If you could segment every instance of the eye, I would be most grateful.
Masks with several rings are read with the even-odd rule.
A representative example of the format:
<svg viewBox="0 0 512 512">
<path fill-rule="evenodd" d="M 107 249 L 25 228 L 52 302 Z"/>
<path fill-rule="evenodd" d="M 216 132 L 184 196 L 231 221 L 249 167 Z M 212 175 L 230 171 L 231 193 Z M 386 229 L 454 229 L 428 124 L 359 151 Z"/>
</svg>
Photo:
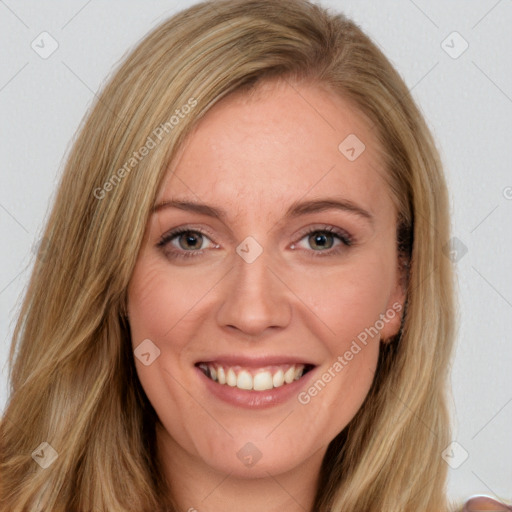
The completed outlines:
<svg viewBox="0 0 512 512">
<path fill-rule="evenodd" d="M 337 254 L 353 244 L 353 238 L 346 232 L 332 226 L 327 226 L 320 229 L 318 228 L 314 228 L 304 233 L 298 243 L 301 244 L 304 240 L 315 253 L 322 253 L 314 256 L 320 256 Z M 291 248 L 294 249 L 297 245 L 293 244 Z M 308 249 L 308 247 L 298 245 L 303 248 Z"/>
<path fill-rule="evenodd" d="M 218 245 L 213 244 L 208 236 L 200 230 L 194 230 L 187 228 L 177 228 L 165 234 L 164 234 L 157 244 L 159 248 L 163 249 L 168 257 L 189 257 L 198 255 L 203 253 L 203 249 L 207 249 L 213 247 L 218 249 Z M 209 243 L 209 245 L 204 245 L 205 241 Z"/>
</svg>

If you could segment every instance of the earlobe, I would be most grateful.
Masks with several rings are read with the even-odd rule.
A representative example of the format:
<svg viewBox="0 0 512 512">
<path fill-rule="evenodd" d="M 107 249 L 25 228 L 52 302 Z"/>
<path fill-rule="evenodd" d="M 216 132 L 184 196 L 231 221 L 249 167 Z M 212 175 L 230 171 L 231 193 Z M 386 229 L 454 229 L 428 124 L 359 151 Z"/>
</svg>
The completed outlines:
<svg viewBox="0 0 512 512">
<path fill-rule="evenodd" d="M 384 314 L 381 314 L 381 318 L 384 325 L 381 331 L 381 340 L 383 343 L 387 343 L 393 339 L 400 331 L 404 314 L 405 306 L 404 308 L 405 301 L 401 300 L 395 300 L 386 310 Z"/>
<path fill-rule="evenodd" d="M 385 324 L 381 331 L 381 342 L 386 343 L 393 339 L 400 331 L 402 327 L 407 297 L 406 290 L 407 284 L 407 280 L 404 267 L 402 265 L 398 272 L 396 285 L 394 290 L 390 297 L 386 310 L 382 316 Z"/>
</svg>

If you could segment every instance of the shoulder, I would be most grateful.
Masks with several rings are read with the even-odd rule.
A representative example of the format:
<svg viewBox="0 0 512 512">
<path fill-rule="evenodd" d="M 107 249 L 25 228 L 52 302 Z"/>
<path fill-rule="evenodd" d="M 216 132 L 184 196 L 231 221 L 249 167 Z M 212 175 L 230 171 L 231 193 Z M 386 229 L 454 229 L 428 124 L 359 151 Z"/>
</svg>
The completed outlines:
<svg viewBox="0 0 512 512">
<path fill-rule="evenodd" d="M 461 512 L 481 512 L 485 511 L 506 512 L 512 512 L 512 505 L 506 505 L 506 504 L 489 497 L 485 496 L 474 496 L 465 502 L 464 506 Z"/>
</svg>

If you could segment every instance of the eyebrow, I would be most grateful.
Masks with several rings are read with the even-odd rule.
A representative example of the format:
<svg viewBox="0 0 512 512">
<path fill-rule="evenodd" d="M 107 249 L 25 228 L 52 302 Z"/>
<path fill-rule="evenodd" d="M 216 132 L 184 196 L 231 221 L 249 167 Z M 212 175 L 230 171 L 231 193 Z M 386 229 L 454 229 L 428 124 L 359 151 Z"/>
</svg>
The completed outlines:
<svg viewBox="0 0 512 512">
<path fill-rule="evenodd" d="M 328 210 L 339 210 L 355 214 L 369 221 L 373 224 L 374 218 L 370 212 L 350 201 L 345 199 L 327 198 L 322 199 L 312 200 L 302 202 L 298 201 L 294 202 L 287 210 L 285 214 L 285 218 L 293 218 L 308 214 L 322 212 Z M 175 208 L 200 214 L 216 218 L 220 220 L 226 220 L 228 215 L 225 210 L 206 204 L 174 199 L 176 200 L 165 200 L 155 205 L 152 210 L 153 214 L 168 208 Z"/>
</svg>

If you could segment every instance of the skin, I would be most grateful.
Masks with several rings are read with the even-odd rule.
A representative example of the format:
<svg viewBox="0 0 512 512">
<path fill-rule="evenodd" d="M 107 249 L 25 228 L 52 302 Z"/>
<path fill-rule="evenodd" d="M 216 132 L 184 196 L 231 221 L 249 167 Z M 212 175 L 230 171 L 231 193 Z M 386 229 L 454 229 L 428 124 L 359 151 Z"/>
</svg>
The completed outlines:
<svg viewBox="0 0 512 512">
<path fill-rule="evenodd" d="M 404 304 L 404 294 L 400 286 L 396 246 L 396 211 L 381 169 L 382 153 L 369 122 L 346 100 L 319 85 L 278 80 L 259 84 L 255 94 L 239 93 L 225 97 L 208 112 L 182 147 L 161 188 L 156 204 L 172 198 L 203 203 L 227 210 L 225 220 L 175 208 L 163 208 L 151 216 L 128 290 L 128 311 L 134 349 L 148 337 L 160 349 L 160 355 L 147 367 L 135 358 L 138 377 L 162 424 L 157 425 L 158 451 L 180 510 L 217 511 L 270 511 L 291 512 L 311 510 L 320 466 L 328 444 L 352 420 L 368 393 L 378 361 L 379 345 L 399 330 L 400 314 L 396 314 L 308 404 L 301 404 L 295 396 L 282 405 L 260 410 L 243 409 L 220 401 L 200 385 L 194 362 L 227 353 L 249 356 L 284 355 L 299 356 L 316 364 L 316 378 L 300 389 L 305 391 L 349 349 L 353 340 L 397 303 Z M 371 214 L 371 220 L 351 211 L 331 209 L 286 219 L 285 212 L 293 202 L 332 197 L 351 202 Z M 173 257 L 172 251 L 187 252 L 187 235 L 177 236 L 163 249 L 156 244 L 170 229 L 183 226 L 209 232 L 189 251 L 201 252 L 188 259 Z M 306 233 L 310 227 L 322 232 L 329 225 L 348 232 L 354 239 L 350 246 L 327 234 L 325 249 Z M 355 161 L 349 161 L 337 147 L 350 134 L 355 134 L 367 147 Z M 235 250 L 248 235 L 257 240 L 264 252 L 249 264 Z M 236 453 L 250 441 L 263 456 L 253 467 L 244 466 Z"/>
</svg>

